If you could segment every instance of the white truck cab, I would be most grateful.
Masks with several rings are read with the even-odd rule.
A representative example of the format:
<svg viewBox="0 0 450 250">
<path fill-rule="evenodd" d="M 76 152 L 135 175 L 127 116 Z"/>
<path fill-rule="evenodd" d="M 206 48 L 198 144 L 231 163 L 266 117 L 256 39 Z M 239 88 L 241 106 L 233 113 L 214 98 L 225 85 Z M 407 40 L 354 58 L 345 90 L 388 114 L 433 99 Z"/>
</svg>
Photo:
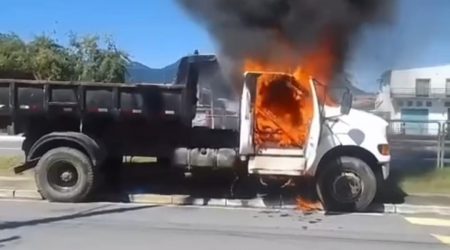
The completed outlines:
<svg viewBox="0 0 450 250">
<path fill-rule="evenodd" d="M 248 171 L 250 175 L 295 177 L 304 176 L 310 176 L 316 179 L 318 193 L 322 201 L 328 209 L 361 211 L 367 209 L 375 197 L 377 186 L 381 184 L 383 179 L 388 178 L 389 172 L 390 153 L 386 133 L 388 123 L 377 116 L 351 108 L 353 96 L 349 93 L 345 93 L 340 107 L 329 106 L 320 103 L 316 90 L 315 81 L 310 77 L 308 83 L 299 83 L 294 76 L 288 74 L 275 72 L 247 72 L 241 98 L 240 121 L 240 146 L 239 151 L 240 157 L 248 162 Z M 302 112 L 309 118 L 302 120 L 302 123 L 288 124 L 292 119 L 292 115 L 283 113 L 276 102 L 286 103 L 290 105 L 298 105 L 297 110 L 309 109 L 309 113 Z M 292 125 L 306 131 L 304 137 L 291 138 L 292 145 L 272 143 L 273 138 L 280 138 L 284 136 L 289 139 L 289 130 Z M 278 85 L 278 87 L 266 88 L 266 91 L 279 92 L 270 94 L 274 97 L 263 97 L 261 84 L 270 85 Z M 260 136 L 267 139 L 268 143 L 261 143 Z M 263 77 L 275 82 L 262 82 Z M 292 113 L 292 108 L 284 107 Z M 257 133 L 264 133 L 263 137 Z M 258 119 L 264 120 L 259 123 Z"/>
</svg>

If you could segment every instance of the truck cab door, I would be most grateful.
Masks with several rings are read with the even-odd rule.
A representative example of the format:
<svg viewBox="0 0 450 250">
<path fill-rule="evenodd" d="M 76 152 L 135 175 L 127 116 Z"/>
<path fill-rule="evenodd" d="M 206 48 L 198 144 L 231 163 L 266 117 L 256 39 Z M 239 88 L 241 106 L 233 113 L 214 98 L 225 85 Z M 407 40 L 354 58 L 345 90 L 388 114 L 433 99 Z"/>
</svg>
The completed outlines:
<svg viewBox="0 0 450 250">
<path fill-rule="evenodd" d="M 240 129 L 239 127 L 240 135 L 240 140 L 239 151 L 240 155 L 251 155 L 255 153 L 253 142 L 253 108 L 252 95 L 253 97 L 252 89 L 254 92 L 254 86 L 252 86 L 251 82 L 248 75 L 246 75 L 245 80 L 243 87 L 240 104 Z"/>
<path fill-rule="evenodd" d="M 312 165 L 316 158 L 322 130 L 321 121 L 322 117 L 320 105 L 316 86 L 311 78 L 309 81 L 311 86 L 311 93 L 313 104 L 313 116 L 311 121 L 309 133 L 309 137 L 305 146 L 306 169 Z"/>
<path fill-rule="evenodd" d="M 314 84 L 309 78 L 301 82 L 293 76 L 285 73 L 259 72 L 247 72 L 241 98 L 240 121 L 240 155 L 249 157 L 249 173 L 261 175 L 277 175 L 298 176 L 304 174 L 309 162 L 314 162 L 321 132 L 320 123 L 320 108 Z"/>
</svg>

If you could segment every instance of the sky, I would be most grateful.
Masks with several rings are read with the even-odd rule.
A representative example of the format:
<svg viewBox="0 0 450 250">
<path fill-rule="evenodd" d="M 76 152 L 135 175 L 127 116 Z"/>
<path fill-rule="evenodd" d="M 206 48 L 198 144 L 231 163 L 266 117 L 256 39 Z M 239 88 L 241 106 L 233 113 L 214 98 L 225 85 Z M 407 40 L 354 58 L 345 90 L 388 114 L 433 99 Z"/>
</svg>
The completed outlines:
<svg viewBox="0 0 450 250">
<path fill-rule="evenodd" d="M 111 35 L 120 47 L 131 55 L 132 59 L 154 68 L 163 67 L 190 53 L 197 49 L 203 54 L 214 53 L 218 50 L 213 40 L 204 29 L 177 5 L 176 0 L 130 0 L 124 1 L 102 0 L 82 0 L 72 1 L 50 0 L 2 0 L 0 19 L 0 32 L 14 32 L 27 40 L 44 33 L 52 36 L 62 43 L 67 43 L 68 33 L 73 32 L 81 35 L 88 34 Z M 346 70 L 353 75 L 357 85 L 367 90 L 373 91 L 377 89 L 377 79 L 386 70 L 438 65 L 443 64 L 450 64 L 450 0 L 399 0 L 395 13 L 395 18 L 385 25 L 365 28 L 354 41 Z"/>
</svg>

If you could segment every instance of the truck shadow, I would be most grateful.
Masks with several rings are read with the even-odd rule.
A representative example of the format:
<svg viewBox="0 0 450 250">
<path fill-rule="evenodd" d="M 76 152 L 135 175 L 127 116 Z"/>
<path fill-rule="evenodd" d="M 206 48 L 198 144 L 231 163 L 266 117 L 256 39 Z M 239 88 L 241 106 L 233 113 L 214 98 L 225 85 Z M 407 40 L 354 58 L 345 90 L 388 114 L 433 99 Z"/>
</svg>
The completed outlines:
<svg viewBox="0 0 450 250">
<path fill-rule="evenodd" d="M 204 171 L 198 171 L 187 177 L 182 173 L 170 170 L 166 167 L 150 163 L 145 163 L 141 164 L 135 164 L 125 165 L 120 175 L 121 176 L 120 187 L 112 190 L 105 190 L 99 196 L 94 198 L 96 201 L 117 202 L 130 202 L 130 194 L 178 195 L 184 196 L 183 203 L 190 204 L 202 199 L 204 204 L 194 204 L 197 205 L 206 205 L 211 199 L 224 199 L 239 200 L 246 202 L 256 198 L 260 198 L 266 207 L 296 206 L 299 200 L 307 201 L 313 203 L 319 200 L 315 192 L 315 187 L 312 180 L 305 179 L 301 179 L 294 184 L 283 188 L 271 187 L 261 187 L 253 188 L 258 181 L 252 180 L 247 180 L 252 183 L 246 183 L 237 187 L 237 192 L 231 192 L 231 186 L 236 177 L 232 171 L 226 170 Z"/>
<path fill-rule="evenodd" d="M 203 204 L 195 204 L 198 205 L 205 205 L 212 199 L 235 199 L 250 200 L 254 198 L 261 198 L 267 207 L 278 207 L 282 205 L 290 207 L 295 206 L 300 206 L 300 202 L 313 204 L 319 201 L 314 182 L 314 180 L 306 178 L 301 178 L 293 185 L 289 185 L 283 188 L 270 188 L 265 187 L 254 190 L 246 190 L 231 196 L 231 184 L 235 178 L 232 172 L 228 170 L 204 171 L 195 172 L 191 177 L 186 177 L 183 173 L 169 170 L 167 167 L 158 165 L 153 163 L 143 163 L 141 164 L 132 164 L 124 166 L 120 175 L 121 177 L 120 187 L 113 190 L 106 190 L 97 197 L 95 197 L 95 201 L 119 202 L 130 202 L 129 194 L 179 195 L 184 196 L 184 202 L 187 204 L 193 203 L 196 199 L 203 199 Z M 425 174 L 426 170 L 417 171 L 394 169 L 391 174 L 389 179 L 385 181 L 378 191 L 375 201 L 376 204 L 403 204 L 408 194 L 401 188 L 401 183 L 405 176 Z M 382 205 L 375 205 L 376 208 Z"/>
<path fill-rule="evenodd" d="M 384 182 L 382 187 L 380 188 L 376 198 L 376 202 L 383 203 L 402 204 L 409 195 L 407 191 L 402 188 L 402 183 L 406 178 L 417 177 L 425 176 L 432 172 L 436 170 L 436 164 L 433 160 L 429 161 L 428 160 L 416 155 L 407 155 L 410 157 L 394 155 L 391 165 L 391 171 L 390 176 L 387 181 Z"/>
<path fill-rule="evenodd" d="M 140 206 L 138 207 L 122 207 L 118 208 L 106 209 L 103 207 L 98 207 L 84 211 L 79 212 L 71 214 L 53 217 L 44 218 L 40 219 L 36 219 L 21 221 L 8 221 L 0 223 L 0 230 L 9 230 L 18 228 L 35 226 L 52 223 L 83 218 L 105 215 L 115 214 L 147 209 L 156 207 L 158 206 Z"/>
</svg>

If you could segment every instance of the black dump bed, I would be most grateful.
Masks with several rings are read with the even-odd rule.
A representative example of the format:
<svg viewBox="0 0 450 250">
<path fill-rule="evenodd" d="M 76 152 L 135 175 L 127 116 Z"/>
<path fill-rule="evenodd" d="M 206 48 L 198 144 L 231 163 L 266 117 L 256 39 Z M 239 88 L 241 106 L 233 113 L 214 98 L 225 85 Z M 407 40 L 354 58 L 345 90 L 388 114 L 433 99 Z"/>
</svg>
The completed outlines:
<svg viewBox="0 0 450 250">
<path fill-rule="evenodd" d="M 183 97 L 187 95 L 185 86 L 179 85 L 172 85 L 168 86 L 160 85 L 140 85 L 134 86 L 106 84 L 72 83 L 35 81 L 25 80 L 14 80 L 0 79 L 0 116 L 4 117 L 15 115 L 34 115 L 44 112 L 81 113 L 104 113 L 145 115 L 148 116 L 175 116 L 182 117 L 186 115 L 183 107 L 189 106 L 189 100 Z"/>
<path fill-rule="evenodd" d="M 56 115 L 64 115 L 77 116 L 81 119 L 86 116 L 107 115 L 118 117 L 131 117 L 144 118 L 148 120 L 174 120 L 179 121 L 189 126 L 195 115 L 195 110 L 198 75 L 194 63 L 187 58 L 181 61 L 176 81 L 171 84 L 147 84 L 135 85 L 100 83 L 68 82 L 43 81 L 8 79 L 0 79 L 0 128 L 4 128 L 16 120 L 23 120 L 29 117 Z"/>
</svg>

